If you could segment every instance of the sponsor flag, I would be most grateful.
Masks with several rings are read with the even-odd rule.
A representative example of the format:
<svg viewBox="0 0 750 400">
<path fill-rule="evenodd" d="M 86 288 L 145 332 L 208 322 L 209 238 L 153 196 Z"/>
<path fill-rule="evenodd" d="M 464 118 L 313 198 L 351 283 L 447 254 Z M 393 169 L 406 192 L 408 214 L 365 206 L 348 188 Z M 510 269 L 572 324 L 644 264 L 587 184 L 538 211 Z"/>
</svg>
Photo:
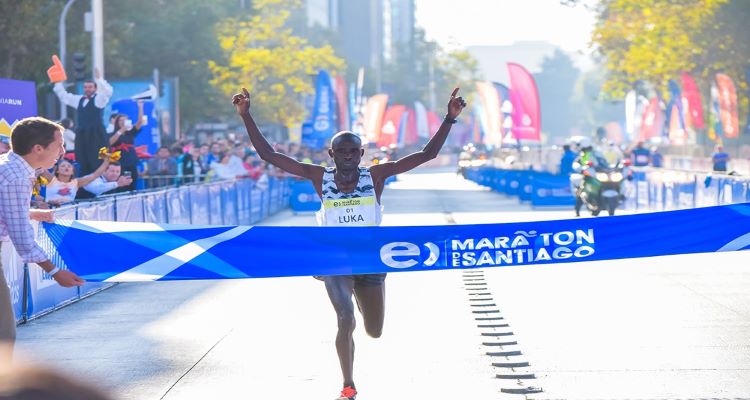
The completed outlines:
<svg viewBox="0 0 750 400">
<path fill-rule="evenodd" d="M 351 126 L 349 102 L 347 98 L 348 91 L 346 83 L 342 76 L 337 76 L 335 79 L 335 90 L 338 115 L 339 130 L 350 130 Z"/>
<path fill-rule="evenodd" d="M 705 128 L 701 95 L 697 85 L 693 78 L 688 73 L 684 72 L 681 74 L 683 98 L 687 101 L 687 110 L 686 114 L 689 115 L 689 120 L 692 126 L 697 129 L 701 129 Z"/>
<path fill-rule="evenodd" d="M 400 130 L 400 126 L 402 121 L 402 117 L 406 110 L 405 105 L 393 105 L 395 106 L 388 107 L 383 118 L 383 122 L 379 138 L 376 144 L 381 147 L 388 147 L 392 145 L 398 145 L 398 135 Z"/>
<path fill-rule="evenodd" d="M 512 112 L 512 105 L 510 99 L 510 92 L 508 87 L 500 83 L 492 82 L 497 92 L 499 100 L 500 108 L 501 124 L 500 128 L 501 134 L 504 137 L 511 132 L 512 124 L 511 114 Z"/>
<path fill-rule="evenodd" d="M 664 120 L 663 113 L 660 107 L 660 101 L 658 97 L 655 97 L 650 100 L 643 113 L 639 137 L 639 141 L 647 141 L 654 137 L 659 137 L 661 134 L 661 127 L 663 126 Z"/>
<path fill-rule="evenodd" d="M 541 139 L 541 114 L 539 98 L 537 87 L 531 74 L 521 65 L 514 63 L 508 63 L 508 67 L 511 85 L 510 90 L 511 103 L 513 104 L 513 110 L 512 114 L 513 124 L 512 132 L 517 140 L 526 140 L 539 142 Z"/>
<path fill-rule="evenodd" d="M 436 134 L 442 123 L 442 119 L 436 113 L 432 111 L 428 111 L 427 113 L 428 127 L 430 138 Z"/>
<path fill-rule="evenodd" d="M 334 123 L 334 95 L 331 78 L 325 70 L 321 70 L 318 75 L 316 81 L 316 93 L 312 117 L 312 132 L 306 132 L 303 129 L 302 142 L 309 147 L 316 149 L 321 149 L 326 147 L 327 140 L 333 136 L 335 128 Z"/>
<path fill-rule="evenodd" d="M 737 94 L 735 86 L 731 78 L 725 74 L 716 74 L 716 80 L 719 97 L 719 114 L 725 138 L 737 138 L 739 134 L 738 107 L 737 100 Z"/>
<path fill-rule="evenodd" d="M 635 136 L 637 122 L 637 95 L 635 90 L 631 90 L 626 94 L 625 99 L 625 129 L 628 140 L 632 140 Z"/>
<path fill-rule="evenodd" d="M 720 102 L 719 97 L 720 97 L 718 88 L 715 82 L 712 82 L 710 89 L 710 105 L 708 137 L 713 141 L 720 143 L 723 135 L 723 130 L 720 115 Z"/>
<path fill-rule="evenodd" d="M 492 146 L 500 146 L 502 142 L 502 134 L 501 132 L 502 118 L 500 111 L 500 105 L 498 93 L 493 84 L 489 82 L 476 82 L 476 87 L 479 94 L 482 105 L 482 111 L 484 115 L 485 126 L 484 124 L 484 144 Z"/>
<path fill-rule="evenodd" d="M 669 83 L 670 95 L 671 99 L 667 107 L 668 135 L 671 144 L 679 145 L 683 145 L 687 144 L 687 137 L 683 115 L 683 108 L 681 91 L 676 81 L 670 79 Z"/>
<path fill-rule="evenodd" d="M 417 101 L 414 106 L 416 125 L 416 130 L 418 138 L 426 140 L 430 138 L 430 131 L 428 121 L 427 112 L 424 106 L 421 102 Z"/>
<path fill-rule="evenodd" d="M 384 94 L 379 94 L 374 96 L 373 96 L 367 101 L 364 113 L 364 120 L 363 122 L 365 135 L 368 142 L 378 142 L 382 128 L 383 116 L 384 115 L 388 99 L 388 95 Z"/>
</svg>

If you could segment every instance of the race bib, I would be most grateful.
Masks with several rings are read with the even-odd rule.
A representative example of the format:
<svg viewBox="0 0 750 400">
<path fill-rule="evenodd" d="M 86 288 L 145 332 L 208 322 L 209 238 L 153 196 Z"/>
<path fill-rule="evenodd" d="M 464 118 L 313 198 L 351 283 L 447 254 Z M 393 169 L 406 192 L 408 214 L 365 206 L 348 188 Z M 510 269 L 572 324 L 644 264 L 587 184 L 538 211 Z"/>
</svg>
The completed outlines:
<svg viewBox="0 0 750 400">
<path fill-rule="evenodd" d="M 360 197 L 362 198 L 338 199 L 331 199 L 323 201 L 323 206 L 325 217 L 326 226 L 373 226 L 378 225 L 377 216 L 378 206 L 375 197 Z"/>
</svg>

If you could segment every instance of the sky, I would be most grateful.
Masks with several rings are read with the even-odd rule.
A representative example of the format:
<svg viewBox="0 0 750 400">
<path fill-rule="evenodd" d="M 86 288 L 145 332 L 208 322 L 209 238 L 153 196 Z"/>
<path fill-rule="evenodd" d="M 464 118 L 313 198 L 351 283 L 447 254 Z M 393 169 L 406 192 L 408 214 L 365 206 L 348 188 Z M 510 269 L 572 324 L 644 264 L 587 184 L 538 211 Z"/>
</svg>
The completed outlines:
<svg viewBox="0 0 750 400">
<path fill-rule="evenodd" d="M 482 45 L 509 45 L 517 41 L 538 40 L 548 41 L 570 52 L 579 52 L 589 55 L 588 44 L 595 19 L 594 13 L 582 6 L 570 7 L 561 5 L 559 0 L 415 0 L 417 25 L 425 29 L 428 39 L 435 40 L 445 48 L 452 49 L 459 47 Z"/>
</svg>

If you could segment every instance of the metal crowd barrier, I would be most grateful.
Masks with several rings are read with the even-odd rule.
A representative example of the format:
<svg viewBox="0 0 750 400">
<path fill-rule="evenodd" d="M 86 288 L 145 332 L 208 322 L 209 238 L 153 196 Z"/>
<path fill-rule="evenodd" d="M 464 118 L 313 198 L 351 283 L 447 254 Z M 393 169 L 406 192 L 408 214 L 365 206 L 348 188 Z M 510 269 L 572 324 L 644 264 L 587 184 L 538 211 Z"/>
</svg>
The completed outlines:
<svg viewBox="0 0 750 400">
<path fill-rule="evenodd" d="M 633 210 L 658 211 L 750 202 L 750 178 L 739 176 L 735 176 L 719 173 L 699 173 L 689 171 L 655 168 L 634 168 L 634 179 L 625 185 L 625 208 Z M 470 180 L 504 194 L 518 197 L 521 202 L 529 201 L 532 206 L 573 206 L 574 200 L 567 177 L 543 172 L 528 170 L 509 170 L 486 166 L 466 170 L 465 177 Z"/>
<path fill-rule="evenodd" d="M 248 179 L 189 184 L 177 187 L 167 187 L 140 193 L 130 193 L 108 196 L 55 209 L 55 218 L 59 220 L 83 220 L 145 222 L 165 224 L 226 225 L 252 225 L 288 206 L 291 193 L 291 183 L 289 179 L 270 178 L 264 191 L 257 186 L 255 181 Z M 22 323 L 50 312 L 112 286 L 114 284 L 88 283 L 78 288 L 62 288 L 39 267 L 26 265 L 20 260 L 11 243 L 5 242 L 1 252 L 3 269 L 10 289 L 16 321 Z M 64 267 L 63 262 L 38 224 L 34 224 L 38 241 L 56 265 Z M 112 257 L 118 257 L 117 249 L 112 249 Z"/>
</svg>

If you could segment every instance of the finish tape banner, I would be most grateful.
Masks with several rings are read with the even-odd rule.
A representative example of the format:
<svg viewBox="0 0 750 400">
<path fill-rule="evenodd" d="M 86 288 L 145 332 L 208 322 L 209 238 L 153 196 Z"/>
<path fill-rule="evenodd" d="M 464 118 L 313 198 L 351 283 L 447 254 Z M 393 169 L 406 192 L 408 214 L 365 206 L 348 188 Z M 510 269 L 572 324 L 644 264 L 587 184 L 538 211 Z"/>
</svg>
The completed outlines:
<svg viewBox="0 0 750 400">
<path fill-rule="evenodd" d="M 43 225 L 54 248 L 53 260 L 61 257 L 66 266 L 87 280 L 112 282 L 250 278 L 378 273 L 405 271 L 419 271 L 550 264 L 726 251 L 750 250 L 750 203 L 612 217 L 498 224 L 391 227 L 309 227 L 165 225 L 142 223 L 74 221 Z"/>
</svg>

